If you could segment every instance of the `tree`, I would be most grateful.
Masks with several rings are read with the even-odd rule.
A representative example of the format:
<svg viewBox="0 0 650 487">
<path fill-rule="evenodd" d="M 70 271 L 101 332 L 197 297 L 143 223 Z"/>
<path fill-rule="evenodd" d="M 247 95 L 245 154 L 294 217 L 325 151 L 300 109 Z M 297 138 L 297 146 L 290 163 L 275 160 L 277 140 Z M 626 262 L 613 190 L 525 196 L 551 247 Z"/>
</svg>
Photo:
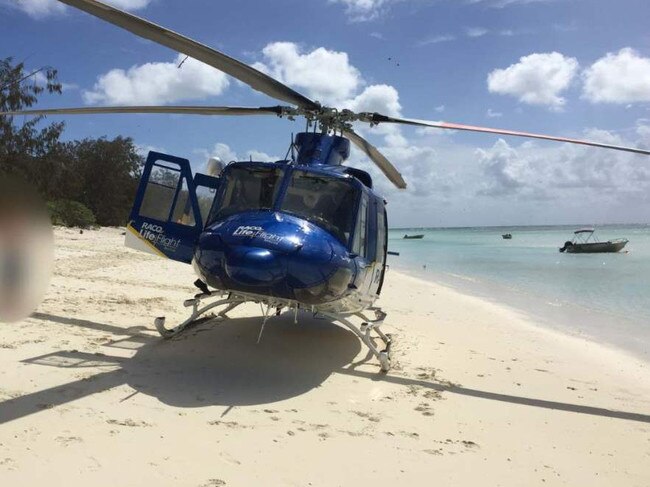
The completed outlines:
<svg viewBox="0 0 650 487">
<path fill-rule="evenodd" d="M 39 128 L 44 117 L 39 116 L 26 119 L 0 115 L 0 172 L 18 174 L 34 186 L 45 199 L 58 205 L 63 201 L 65 208 L 77 208 L 76 203 L 81 203 L 93 212 L 99 225 L 124 225 L 134 198 L 143 163 L 143 159 L 131 138 L 120 137 L 110 140 L 104 138 L 67 142 L 59 141 L 64 128 L 64 123 L 55 123 Z M 57 79 L 57 70 L 50 68 L 43 68 L 29 73 L 25 72 L 23 63 L 14 64 L 11 57 L 0 61 L 0 111 L 12 111 L 23 110 L 34 105 L 42 93 L 61 94 L 61 85 Z"/>
<path fill-rule="evenodd" d="M 76 141 L 67 144 L 66 152 L 80 183 L 75 191 L 71 189 L 68 198 L 81 202 L 94 212 L 98 224 L 112 226 L 125 224 L 134 199 L 144 161 L 131 138 L 118 137 L 111 141 L 105 138 Z"/>
<path fill-rule="evenodd" d="M 0 116 L 0 168 L 8 172 L 19 173 L 32 181 L 38 166 L 31 164 L 34 159 L 42 159 L 53 154 L 58 147 L 58 141 L 64 127 L 64 123 L 54 123 L 42 128 L 36 128 L 43 116 L 35 117 L 22 121 L 20 125 L 14 125 L 14 117 L 6 116 Z M 30 107 L 36 103 L 39 95 L 45 92 L 53 94 L 62 92 L 61 84 L 57 81 L 57 70 L 50 68 L 43 68 L 29 73 L 25 72 L 24 63 L 13 64 L 13 59 L 11 57 L 0 60 L 0 111 L 13 111 L 22 110 Z"/>
</svg>

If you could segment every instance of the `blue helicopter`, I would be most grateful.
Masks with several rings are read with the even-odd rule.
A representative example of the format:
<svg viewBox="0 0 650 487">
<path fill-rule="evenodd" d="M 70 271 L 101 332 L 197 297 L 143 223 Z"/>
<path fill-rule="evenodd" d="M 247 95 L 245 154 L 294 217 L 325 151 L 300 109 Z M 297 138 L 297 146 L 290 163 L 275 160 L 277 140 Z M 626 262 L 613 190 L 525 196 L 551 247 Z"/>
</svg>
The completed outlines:
<svg viewBox="0 0 650 487">
<path fill-rule="evenodd" d="M 62 115 L 132 113 L 188 114 L 214 116 L 270 115 L 288 119 L 306 118 L 308 130 L 295 136 L 286 159 L 273 162 L 240 161 L 227 164 L 215 159 L 209 161 L 206 174 L 192 173 L 189 160 L 155 152 L 148 155 L 129 220 L 126 236 L 126 246 L 192 265 L 199 278 L 195 283 L 200 292 L 183 304 L 193 309 L 186 321 L 167 329 L 164 316 L 154 320 L 160 335 L 169 338 L 206 319 L 225 319 L 231 310 L 247 301 L 262 304 L 265 310 L 259 337 L 269 316 L 287 310 L 296 314 L 302 309 L 344 324 L 362 340 L 386 372 L 390 367 L 391 337 L 379 330 L 387 314 L 374 304 L 381 292 L 387 270 L 387 222 L 386 201 L 374 191 L 372 178 L 367 172 L 343 165 L 349 156 L 351 143 L 361 149 L 398 188 L 406 188 L 405 180 L 381 152 L 352 129 L 355 121 L 372 125 L 386 123 L 497 134 L 572 143 L 650 155 L 650 151 L 595 142 L 484 127 L 392 117 L 376 113 L 359 113 L 322 106 L 273 78 L 229 56 L 165 28 L 95 0 L 59 0 L 139 36 L 195 58 L 290 106 L 250 107 L 181 106 L 123 106 L 50 109 L 0 113 L 4 115 Z M 219 309 L 216 317 L 207 315 Z"/>
</svg>

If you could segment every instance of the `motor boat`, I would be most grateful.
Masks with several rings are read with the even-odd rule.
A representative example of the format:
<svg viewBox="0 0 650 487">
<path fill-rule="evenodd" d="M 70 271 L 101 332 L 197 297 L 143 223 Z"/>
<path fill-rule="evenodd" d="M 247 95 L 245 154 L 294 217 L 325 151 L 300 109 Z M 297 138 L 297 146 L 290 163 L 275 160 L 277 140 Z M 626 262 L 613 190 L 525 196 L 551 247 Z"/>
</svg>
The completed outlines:
<svg viewBox="0 0 650 487">
<path fill-rule="evenodd" d="M 623 249 L 629 241 L 627 238 L 619 238 L 602 242 L 597 239 L 594 228 L 583 228 L 575 231 L 573 240 L 565 242 L 564 246 L 559 249 L 560 252 L 575 253 L 616 253 Z"/>
</svg>

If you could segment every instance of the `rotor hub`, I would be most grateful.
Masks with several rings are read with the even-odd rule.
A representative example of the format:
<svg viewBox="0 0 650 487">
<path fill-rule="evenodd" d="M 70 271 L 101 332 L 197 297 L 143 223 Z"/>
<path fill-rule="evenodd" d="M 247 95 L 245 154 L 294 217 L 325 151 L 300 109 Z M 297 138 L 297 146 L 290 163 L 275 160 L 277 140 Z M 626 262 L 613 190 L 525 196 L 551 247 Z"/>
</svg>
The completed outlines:
<svg viewBox="0 0 650 487">
<path fill-rule="evenodd" d="M 376 113 L 364 112 L 357 113 L 347 109 L 340 109 L 329 107 L 324 107 L 319 104 L 317 109 L 310 109 L 298 107 L 278 107 L 278 116 L 293 120 L 299 116 L 305 117 L 309 125 L 315 124 L 323 133 L 341 133 L 353 130 L 353 123 L 359 121 L 369 123 L 372 127 L 380 122 Z"/>
</svg>

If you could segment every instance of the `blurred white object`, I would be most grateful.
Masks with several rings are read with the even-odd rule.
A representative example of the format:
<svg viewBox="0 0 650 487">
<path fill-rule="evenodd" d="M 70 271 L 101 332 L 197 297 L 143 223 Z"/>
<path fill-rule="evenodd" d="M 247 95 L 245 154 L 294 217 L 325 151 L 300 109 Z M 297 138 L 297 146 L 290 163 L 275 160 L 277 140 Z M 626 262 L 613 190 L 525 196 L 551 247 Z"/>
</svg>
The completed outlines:
<svg viewBox="0 0 650 487">
<path fill-rule="evenodd" d="M 53 249 L 53 232 L 45 204 L 32 187 L 15 178 L 0 174 L 0 322 L 14 322 L 24 319 L 33 313 L 42 300 L 47 289 L 52 271 L 54 254 Z"/>
</svg>

